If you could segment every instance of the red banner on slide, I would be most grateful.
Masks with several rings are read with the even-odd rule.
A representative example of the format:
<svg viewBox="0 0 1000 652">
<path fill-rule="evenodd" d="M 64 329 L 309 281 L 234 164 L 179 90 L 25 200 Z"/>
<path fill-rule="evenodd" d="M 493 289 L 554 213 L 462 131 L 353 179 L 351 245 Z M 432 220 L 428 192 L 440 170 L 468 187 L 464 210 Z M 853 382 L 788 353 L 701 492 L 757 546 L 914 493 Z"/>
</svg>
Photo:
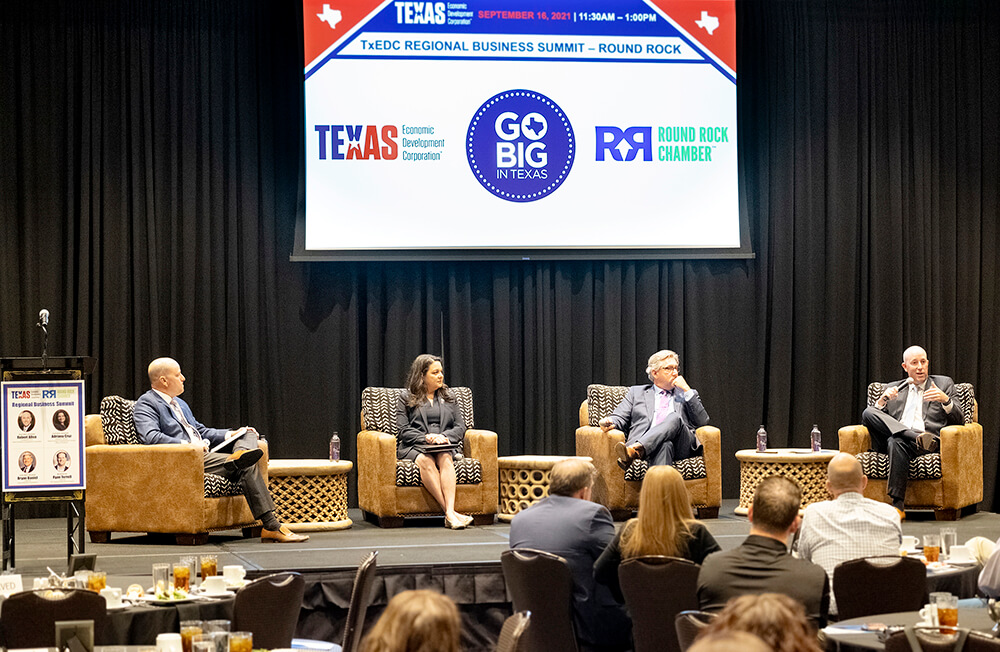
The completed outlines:
<svg viewBox="0 0 1000 652">
<path fill-rule="evenodd" d="M 384 0 L 353 0 L 348 3 L 331 0 L 303 0 L 304 61 L 305 67 L 310 64 L 333 44 L 366 18 L 378 7 L 383 4 Z"/>
<path fill-rule="evenodd" d="M 682 28 L 735 73 L 736 69 L 736 23 L 735 0 L 646 0 L 651 4 L 657 7 L 670 17 L 676 24 Z"/>
</svg>

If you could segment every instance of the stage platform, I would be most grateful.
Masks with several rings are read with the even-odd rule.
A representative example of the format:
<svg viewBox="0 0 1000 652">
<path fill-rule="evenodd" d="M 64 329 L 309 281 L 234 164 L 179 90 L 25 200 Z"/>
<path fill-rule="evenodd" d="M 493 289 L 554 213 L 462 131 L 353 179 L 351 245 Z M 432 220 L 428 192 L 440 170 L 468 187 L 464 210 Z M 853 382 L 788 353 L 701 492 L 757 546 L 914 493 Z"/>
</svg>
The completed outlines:
<svg viewBox="0 0 1000 652">
<path fill-rule="evenodd" d="M 307 586 L 298 636 L 339 642 L 354 574 L 360 560 L 373 549 L 378 551 L 378 578 L 367 624 L 374 622 L 387 600 L 403 589 L 433 588 L 453 597 L 463 614 L 463 650 L 491 649 L 504 618 L 512 613 L 500 567 L 500 554 L 508 548 L 509 524 L 501 523 L 455 531 L 444 528 L 442 518 L 412 519 L 403 528 L 381 529 L 364 521 L 359 509 L 348 512 L 355 525 L 348 530 L 312 533 L 310 540 L 301 544 L 276 544 L 241 538 L 238 531 L 211 534 L 206 546 L 177 546 L 171 537 L 115 533 L 110 543 L 98 544 L 86 543 L 86 552 L 97 554 L 97 568 L 108 572 L 108 585 L 125 587 L 134 582 L 149 585 L 152 563 L 177 561 L 181 555 L 216 553 L 219 565 L 243 564 L 251 578 L 282 570 L 295 570 L 306 576 Z M 46 566 L 62 573 L 66 567 L 66 532 L 64 519 L 48 518 L 17 520 L 16 568 L 29 588 L 34 577 L 47 575 Z M 981 511 L 953 522 L 935 522 L 933 512 L 911 512 L 903 525 L 903 534 L 919 536 L 949 525 L 956 527 L 959 543 L 978 535 L 995 541 L 1000 534 L 1000 515 Z M 739 545 L 750 530 L 747 518 L 733 514 L 738 500 L 724 500 L 719 518 L 703 521 L 724 550 Z"/>
</svg>

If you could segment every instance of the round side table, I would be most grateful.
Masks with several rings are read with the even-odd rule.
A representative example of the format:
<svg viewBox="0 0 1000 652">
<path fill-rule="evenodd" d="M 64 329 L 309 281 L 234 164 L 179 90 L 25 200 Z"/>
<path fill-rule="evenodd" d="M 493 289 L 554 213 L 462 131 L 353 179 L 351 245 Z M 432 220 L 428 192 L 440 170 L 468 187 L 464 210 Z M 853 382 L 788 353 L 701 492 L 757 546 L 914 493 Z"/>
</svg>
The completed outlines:
<svg viewBox="0 0 1000 652">
<path fill-rule="evenodd" d="M 740 502 L 734 513 L 745 516 L 753 501 L 753 497 L 757 486 L 762 479 L 771 475 L 779 475 L 789 478 L 798 484 L 802 491 L 802 508 L 811 503 L 831 499 L 826 487 L 827 467 L 831 459 L 839 451 L 825 450 L 814 452 L 809 449 L 789 448 L 775 448 L 759 454 L 755 449 L 740 450 L 735 454 L 740 463 Z"/>
<path fill-rule="evenodd" d="M 320 459 L 271 459 L 268 464 L 268 486 L 275 505 L 275 516 L 293 531 L 326 531 L 350 528 L 353 524 L 347 513 L 347 477 L 354 464 L 349 461 L 331 461 Z"/>
<path fill-rule="evenodd" d="M 574 456 L 522 455 L 520 456 L 498 457 L 499 483 L 499 511 L 497 518 L 504 522 L 510 522 L 517 513 L 548 495 L 549 481 L 553 465 L 560 461 L 576 457 Z M 593 462 L 591 457 L 579 457 L 582 459 Z"/>
</svg>

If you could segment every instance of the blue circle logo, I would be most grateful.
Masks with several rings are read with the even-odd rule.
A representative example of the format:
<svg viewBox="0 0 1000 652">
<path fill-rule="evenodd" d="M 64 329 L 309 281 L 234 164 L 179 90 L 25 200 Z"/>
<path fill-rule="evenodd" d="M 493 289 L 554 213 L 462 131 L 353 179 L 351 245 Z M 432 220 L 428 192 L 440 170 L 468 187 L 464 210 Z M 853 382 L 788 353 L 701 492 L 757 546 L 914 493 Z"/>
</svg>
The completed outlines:
<svg viewBox="0 0 1000 652">
<path fill-rule="evenodd" d="M 520 89 L 502 92 L 487 100 L 478 110 L 470 123 L 467 134 L 467 157 L 472 171 L 482 186 L 499 198 L 515 202 L 530 202 L 543 198 L 558 188 L 565 180 L 571 170 L 575 154 L 575 138 L 571 124 L 561 108 L 549 98 L 534 91 Z"/>
</svg>

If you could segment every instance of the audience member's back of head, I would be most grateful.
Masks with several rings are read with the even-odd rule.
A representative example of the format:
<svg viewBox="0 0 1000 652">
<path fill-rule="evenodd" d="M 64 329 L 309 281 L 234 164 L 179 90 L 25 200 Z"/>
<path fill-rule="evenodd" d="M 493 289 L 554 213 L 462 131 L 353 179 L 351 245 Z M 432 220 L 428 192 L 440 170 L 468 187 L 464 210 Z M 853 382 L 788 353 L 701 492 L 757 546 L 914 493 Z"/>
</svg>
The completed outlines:
<svg viewBox="0 0 1000 652">
<path fill-rule="evenodd" d="M 830 491 L 837 495 L 843 492 L 850 491 L 862 492 L 865 485 L 865 477 L 859 460 L 849 453 L 839 453 L 833 457 L 828 465 L 827 478 Z"/>
<path fill-rule="evenodd" d="M 772 652 L 771 648 L 757 636 L 743 631 L 727 631 L 725 632 L 717 632 L 701 636 L 688 650 L 688 652 Z"/>
<path fill-rule="evenodd" d="M 596 470 L 592 463 L 584 459 L 572 458 L 560 461 L 553 465 L 550 474 L 549 495 L 571 496 L 580 490 L 592 486 Z"/>
<path fill-rule="evenodd" d="M 764 593 L 757 595 L 745 595 L 731 599 L 717 616 L 699 635 L 699 640 L 712 634 L 735 631 L 748 632 L 758 637 L 775 652 L 821 652 L 814 628 L 807 619 L 804 608 L 799 602 L 783 594 L 771 593 Z"/>
<path fill-rule="evenodd" d="M 658 465 L 649 468 L 644 478 L 640 492 L 638 516 L 635 522 L 631 523 L 622 542 L 623 558 L 630 558 L 646 555 L 658 555 L 677 556 L 683 548 L 683 538 L 691 533 L 689 524 L 693 519 L 690 498 L 681 475 L 674 467 L 667 465 Z"/>
<path fill-rule="evenodd" d="M 391 599 L 382 615 L 360 645 L 362 652 L 458 652 L 460 641 L 460 620 L 457 608 L 450 598 L 430 590 L 413 590 L 401 592 Z"/>
<path fill-rule="evenodd" d="M 752 526 L 756 528 L 772 534 L 782 534 L 786 532 L 797 517 L 801 502 L 801 490 L 797 484 L 785 477 L 774 475 L 762 479 L 756 489 L 752 505 Z"/>
</svg>

